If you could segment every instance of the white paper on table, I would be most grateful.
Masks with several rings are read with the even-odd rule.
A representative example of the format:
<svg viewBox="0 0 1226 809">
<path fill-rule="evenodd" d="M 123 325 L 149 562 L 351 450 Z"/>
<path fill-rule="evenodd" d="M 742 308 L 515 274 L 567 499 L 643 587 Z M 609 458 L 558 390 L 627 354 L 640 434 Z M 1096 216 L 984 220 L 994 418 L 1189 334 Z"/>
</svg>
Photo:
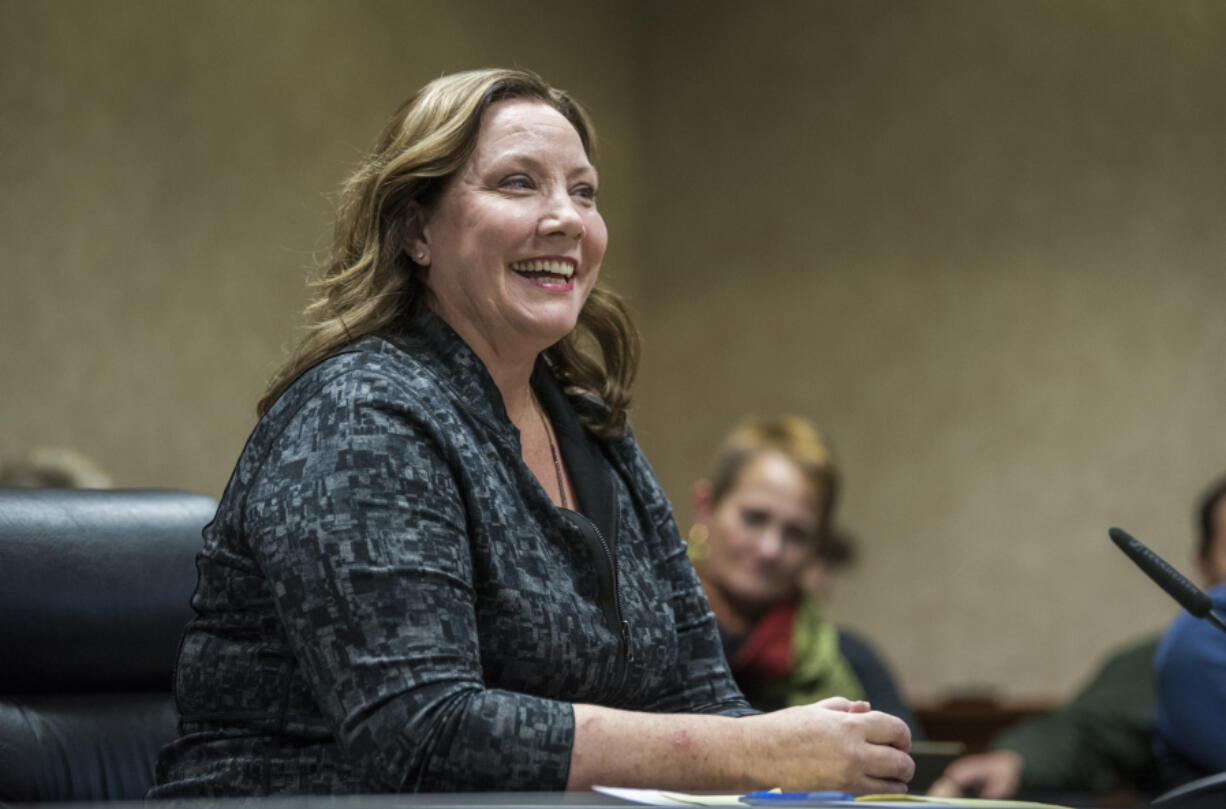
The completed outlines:
<svg viewBox="0 0 1226 809">
<path fill-rule="evenodd" d="M 625 788 L 595 785 L 591 788 L 597 792 L 631 802 L 645 805 L 662 806 L 745 806 L 739 801 L 740 795 L 697 795 L 648 789 Z"/>
</svg>

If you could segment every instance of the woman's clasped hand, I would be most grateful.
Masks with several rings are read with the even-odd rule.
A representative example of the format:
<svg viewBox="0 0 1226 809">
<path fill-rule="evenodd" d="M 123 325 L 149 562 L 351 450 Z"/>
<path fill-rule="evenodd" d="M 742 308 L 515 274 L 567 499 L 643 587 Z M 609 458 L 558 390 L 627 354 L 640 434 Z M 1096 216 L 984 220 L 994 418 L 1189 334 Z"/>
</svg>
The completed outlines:
<svg viewBox="0 0 1226 809">
<path fill-rule="evenodd" d="M 787 764 L 788 770 L 779 775 L 779 785 L 788 790 L 812 789 L 814 784 L 857 794 L 903 793 L 914 771 L 914 764 L 907 752 L 910 748 L 910 734 L 905 724 L 893 716 L 870 710 L 868 703 L 832 697 L 813 704 L 784 709 L 745 720 L 767 724 L 766 736 L 773 740 L 771 757 Z"/>
</svg>

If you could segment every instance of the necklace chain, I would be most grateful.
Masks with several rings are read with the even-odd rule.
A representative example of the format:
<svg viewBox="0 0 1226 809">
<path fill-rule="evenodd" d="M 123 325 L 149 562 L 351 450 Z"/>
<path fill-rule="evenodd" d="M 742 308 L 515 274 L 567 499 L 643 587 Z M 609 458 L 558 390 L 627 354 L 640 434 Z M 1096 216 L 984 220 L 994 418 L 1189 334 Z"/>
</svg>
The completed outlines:
<svg viewBox="0 0 1226 809">
<path fill-rule="evenodd" d="M 561 508 L 568 508 L 568 500 L 566 494 L 563 475 L 559 456 L 548 421 L 538 400 L 533 394 L 533 402 L 541 420 L 549 446 L 556 476 Z"/>
</svg>

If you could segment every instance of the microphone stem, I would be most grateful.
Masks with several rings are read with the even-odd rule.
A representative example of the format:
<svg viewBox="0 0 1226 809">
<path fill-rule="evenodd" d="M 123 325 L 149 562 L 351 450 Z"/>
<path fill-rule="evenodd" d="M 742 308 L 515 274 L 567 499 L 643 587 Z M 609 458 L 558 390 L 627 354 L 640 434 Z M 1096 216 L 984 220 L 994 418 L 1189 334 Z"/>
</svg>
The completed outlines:
<svg viewBox="0 0 1226 809">
<path fill-rule="evenodd" d="M 1224 632 L 1226 632 L 1226 623 L 1217 613 L 1210 611 L 1206 616 L 1210 623 L 1211 623 Z"/>
</svg>

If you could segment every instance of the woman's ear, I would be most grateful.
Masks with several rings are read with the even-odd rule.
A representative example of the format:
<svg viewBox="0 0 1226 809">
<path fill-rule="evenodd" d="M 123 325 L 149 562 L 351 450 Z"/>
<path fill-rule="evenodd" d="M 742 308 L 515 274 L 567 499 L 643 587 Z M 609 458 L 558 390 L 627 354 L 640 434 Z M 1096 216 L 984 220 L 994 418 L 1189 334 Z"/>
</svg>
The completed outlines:
<svg viewBox="0 0 1226 809">
<path fill-rule="evenodd" d="M 411 202 L 405 214 L 402 248 L 412 261 L 423 267 L 430 267 L 430 255 L 427 237 L 426 216 L 424 208 L 416 202 Z"/>
<path fill-rule="evenodd" d="M 694 483 L 691 489 L 691 502 L 693 521 L 700 523 L 705 523 L 709 521 L 713 508 L 713 488 L 711 482 L 706 479 L 700 479 Z"/>
</svg>

